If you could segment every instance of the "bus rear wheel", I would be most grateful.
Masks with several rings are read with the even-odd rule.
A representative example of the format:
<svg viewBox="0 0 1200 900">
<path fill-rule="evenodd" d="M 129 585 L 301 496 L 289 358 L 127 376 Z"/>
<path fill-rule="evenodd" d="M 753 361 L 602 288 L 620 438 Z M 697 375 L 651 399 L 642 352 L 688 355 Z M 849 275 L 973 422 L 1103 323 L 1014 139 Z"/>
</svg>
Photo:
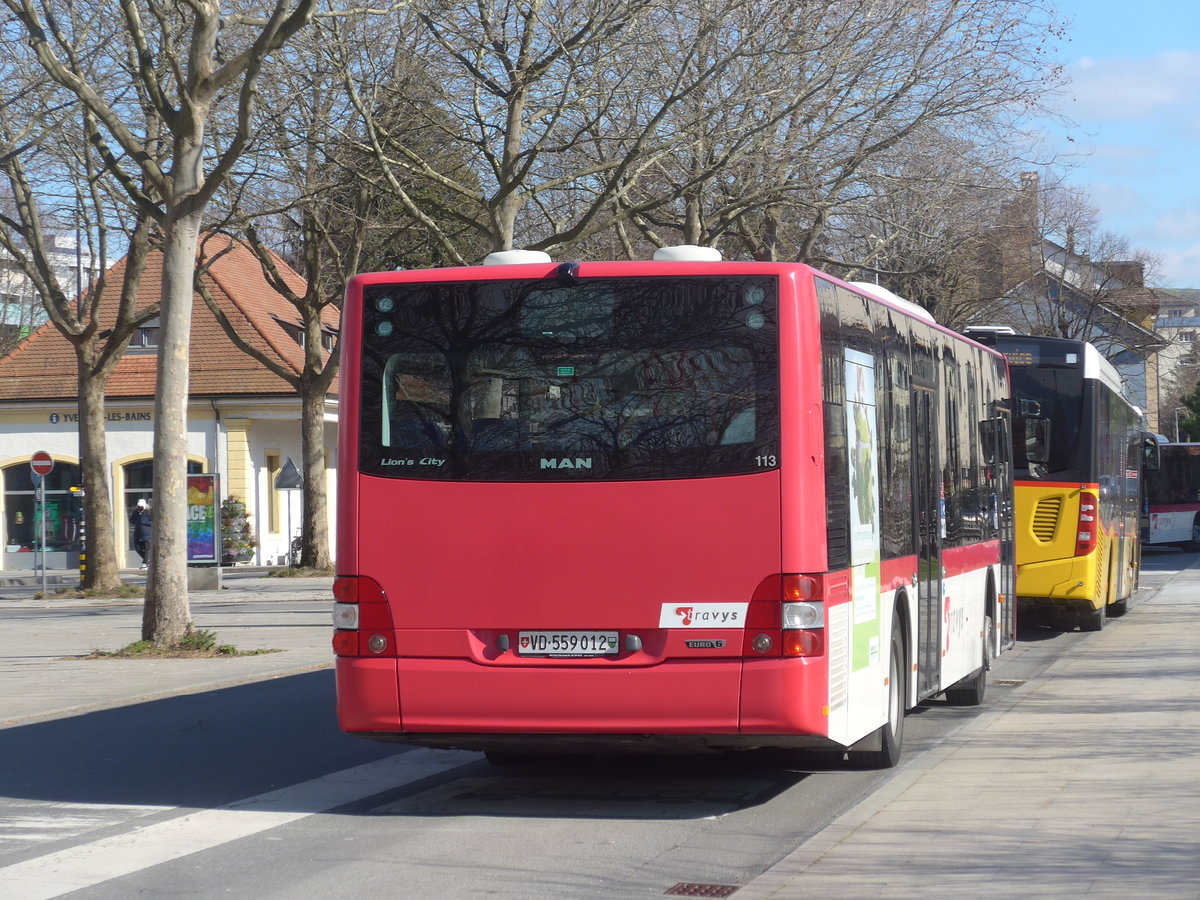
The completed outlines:
<svg viewBox="0 0 1200 900">
<path fill-rule="evenodd" d="M 893 615 L 893 620 L 890 650 L 887 710 L 887 722 L 871 737 L 879 742 L 880 750 L 851 750 L 846 754 L 850 765 L 859 769 L 884 769 L 896 766 L 901 756 L 907 691 L 907 675 L 908 667 L 902 631 L 898 615 Z"/>
<path fill-rule="evenodd" d="M 1101 631 L 1105 627 L 1107 616 L 1107 603 L 1102 601 L 1099 608 L 1089 613 L 1085 613 L 1079 620 L 1079 626 L 1081 631 L 1090 632 L 1096 632 Z"/>
<path fill-rule="evenodd" d="M 1191 540 L 1183 542 L 1179 545 L 1184 552 L 1196 552 L 1200 551 L 1200 515 L 1194 518 L 1192 526 L 1192 535 Z"/>
<path fill-rule="evenodd" d="M 990 668 L 992 642 L 994 638 L 994 627 L 993 620 L 990 616 L 985 618 L 981 667 L 974 673 L 946 689 L 944 696 L 948 703 L 955 706 L 978 706 L 984 702 L 987 683 L 987 674 Z"/>
</svg>

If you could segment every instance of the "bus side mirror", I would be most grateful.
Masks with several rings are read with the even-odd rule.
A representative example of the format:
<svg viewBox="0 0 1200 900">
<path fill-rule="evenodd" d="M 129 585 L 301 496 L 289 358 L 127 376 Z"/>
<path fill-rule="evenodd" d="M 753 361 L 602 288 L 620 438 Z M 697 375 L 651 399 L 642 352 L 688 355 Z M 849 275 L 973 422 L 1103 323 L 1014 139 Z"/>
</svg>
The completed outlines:
<svg viewBox="0 0 1200 900">
<path fill-rule="evenodd" d="M 1143 453 L 1142 462 L 1142 467 L 1144 472 L 1156 472 L 1160 470 L 1161 466 L 1161 458 L 1159 444 L 1155 435 L 1144 435 L 1142 442 Z"/>
<path fill-rule="evenodd" d="M 1025 452 L 1026 460 L 1032 464 L 1046 464 L 1049 460 L 1050 430 L 1050 419 L 1034 416 L 1026 416 L 1024 420 L 1025 434 Z"/>
</svg>

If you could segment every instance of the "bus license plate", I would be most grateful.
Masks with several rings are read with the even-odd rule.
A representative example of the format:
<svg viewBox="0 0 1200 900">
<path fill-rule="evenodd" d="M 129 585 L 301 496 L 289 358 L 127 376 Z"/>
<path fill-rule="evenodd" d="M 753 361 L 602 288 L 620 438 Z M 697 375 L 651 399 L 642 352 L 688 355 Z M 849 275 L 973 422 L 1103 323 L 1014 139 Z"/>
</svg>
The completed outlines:
<svg viewBox="0 0 1200 900">
<path fill-rule="evenodd" d="M 530 656 L 571 657 L 584 657 L 614 655 L 618 654 L 618 633 L 614 631 L 521 631 L 518 636 L 518 654 Z"/>
</svg>

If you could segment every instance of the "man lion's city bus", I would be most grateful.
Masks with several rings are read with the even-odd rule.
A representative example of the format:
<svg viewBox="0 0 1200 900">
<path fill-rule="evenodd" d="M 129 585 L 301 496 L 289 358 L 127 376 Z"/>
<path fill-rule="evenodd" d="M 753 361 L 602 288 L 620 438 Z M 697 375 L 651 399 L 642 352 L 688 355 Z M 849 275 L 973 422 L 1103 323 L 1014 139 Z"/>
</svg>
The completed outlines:
<svg viewBox="0 0 1200 900">
<path fill-rule="evenodd" d="M 1189 552 L 1200 551 L 1200 443 L 1159 443 L 1160 465 L 1158 470 L 1147 471 L 1145 476 L 1149 518 L 1148 534 L 1145 541 L 1148 545 L 1175 546 Z"/>
<path fill-rule="evenodd" d="M 671 247 L 650 261 L 559 263 L 523 250 L 493 255 L 483 266 L 359 275 L 349 282 L 343 319 L 334 649 L 340 724 L 348 733 L 427 746 L 484 750 L 495 764 L 549 752 L 669 750 L 696 752 L 770 747 L 846 751 L 860 767 L 894 766 L 900 751 L 905 710 L 937 694 L 962 705 L 982 702 L 990 660 L 1013 642 L 1012 545 L 1003 515 L 1011 503 L 1010 412 L 1006 365 L 999 354 L 944 328 L 906 301 L 883 299 L 799 264 L 723 262 L 713 250 Z"/>
<path fill-rule="evenodd" d="M 1015 514 L 1018 610 L 1032 621 L 1043 619 L 1062 627 L 1101 630 L 1108 615 L 1122 615 L 1137 586 L 1140 566 L 1139 522 L 1143 458 L 1155 440 L 1144 431 L 1143 413 L 1127 398 L 1121 376 L 1091 343 L 1076 340 L 1030 336 L 971 328 L 967 332 L 1001 351 L 1009 362 L 1016 413 L 1014 418 Z"/>
</svg>

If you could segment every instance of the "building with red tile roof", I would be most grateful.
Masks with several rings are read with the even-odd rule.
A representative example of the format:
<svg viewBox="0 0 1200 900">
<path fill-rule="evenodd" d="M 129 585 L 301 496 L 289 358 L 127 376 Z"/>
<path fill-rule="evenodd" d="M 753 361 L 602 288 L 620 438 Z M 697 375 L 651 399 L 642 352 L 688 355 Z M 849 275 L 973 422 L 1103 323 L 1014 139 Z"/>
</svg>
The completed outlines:
<svg viewBox="0 0 1200 900">
<path fill-rule="evenodd" d="M 190 348 L 189 471 L 220 474 L 222 497 L 235 496 L 246 501 L 258 546 L 255 563 L 282 562 L 290 535 L 298 533 L 300 523 L 299 490 L 275 490 L 275 478 L 288 459 L 300 460 L 301 398 L 293 386 L 236 346 L 200 296 L 194 294 Z M 79 482 L 77 383 L 74 350 L 53 325 L 46 323 L 0 360 L 0 469 L 4 476 L 0 518 L 5 524 L 4 569 L 28 569 L 31 550 L 38 545 L 41 524 L 33 500 L 30 459 L 37 449 L 49 452 L 56 464 L 46 481 L 47 564 L 51 570 L 76 566 L 78 545 L 68 489 Z M 119 534 L 136 500 L 151 495 L 153 422 L 157 367 L 157 320 L 148 321 L 137 333 L 106 386 L 106 437 L 113 501 Z M 202 250 L 211 258 L 222 247 L 228 248 L 202 277 L 209 294 L 243 340 L 288 372 L 301 373 L 304 359 L 300 313 L 269 284 L 256 257 L 246 248 L 214 236 Z M 161 292 L 162 255 L 152 252 L 140 283 L 138 309 L 150 308 Z M 100 304 L 101 328 L 113 324 L 125 263 L 123 259 L 108 274 Z M 337 412 L 335 379 L 326 404 L 327 479 L 332 497 Z M 290 290 L 303 297 L 306 282 L 280 258 L 274 263 Z M 330 310 L 324 320 L 322 344 L 327 352 L 337 334 L 337 311 Z M 130 542 L 125 563 L 137 563 Z"/>
</svg>

